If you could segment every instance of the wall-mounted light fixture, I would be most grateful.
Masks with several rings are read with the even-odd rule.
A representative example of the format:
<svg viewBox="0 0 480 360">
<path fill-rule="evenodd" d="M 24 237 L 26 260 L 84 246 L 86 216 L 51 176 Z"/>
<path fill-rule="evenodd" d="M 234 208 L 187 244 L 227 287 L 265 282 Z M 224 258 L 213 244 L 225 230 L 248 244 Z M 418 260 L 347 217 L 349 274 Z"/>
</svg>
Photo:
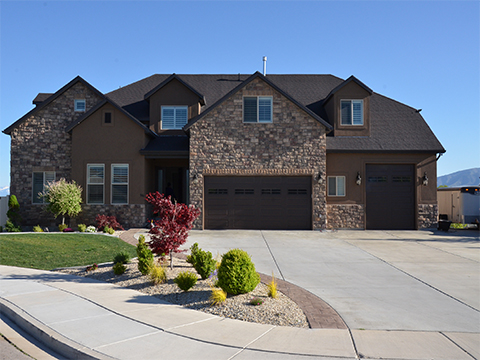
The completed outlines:
<svg viewBox="0 0 480 360">
<path fill-rule="evenodd" d="M 360 173 L 361 172 L 357 172 L 356 179 L 356 185 L 360 186 L 362 181 L 362 179 Z"/>
<path fill-rule="evenodd" d="M 322 177 L 321 172 L 319 172 L 316 177 L 315 180 L 318 181 L 316 182 L 320 184 L 322 179 Z"/>
<path fill-rule="evenodd" d="M 196 184 L 198 183 L 198 175 L 195 173 L 192 177 L 192 182 Z"/>
<path fill-rule="evenodd" d="M 429 182 L 428 177 L 426 172 L 425 172 L 422 178 L 422 182 L 423 186 L 428 186 L 428 180 Z"/>
</svg>

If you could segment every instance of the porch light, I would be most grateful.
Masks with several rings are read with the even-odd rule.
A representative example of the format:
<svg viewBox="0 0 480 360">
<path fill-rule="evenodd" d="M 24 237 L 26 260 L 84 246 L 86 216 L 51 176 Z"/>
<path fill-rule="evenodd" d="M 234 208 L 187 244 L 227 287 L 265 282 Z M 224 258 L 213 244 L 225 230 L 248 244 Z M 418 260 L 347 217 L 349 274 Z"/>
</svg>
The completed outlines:
<svg viewBox="0 0 480 360">
<path fill-rule="evenodd" d="M 322 179 L 321 172 L 319 172 L 316 177 L 316 179 L 317 183 L 318 183 L 320 184 Z"/>
<path fill-rule="evenodd" d="M 428 186 L 428 177 L 426 172 L 425 172 L 422 178 L 422 182 L 423 186 Z"/>
<path fill-rule="evenodd" d="M 362 179 L 360 173 L 361 172 L 357 172 L 356 179 L 356 185 L 360 186 L 362 181 Z"/>
<path fill-rule="evenodd" d="M 195 173 L 192 178 L 192 182 L 196 184 L 198 183 L 198 175 Z"/>
</svg>

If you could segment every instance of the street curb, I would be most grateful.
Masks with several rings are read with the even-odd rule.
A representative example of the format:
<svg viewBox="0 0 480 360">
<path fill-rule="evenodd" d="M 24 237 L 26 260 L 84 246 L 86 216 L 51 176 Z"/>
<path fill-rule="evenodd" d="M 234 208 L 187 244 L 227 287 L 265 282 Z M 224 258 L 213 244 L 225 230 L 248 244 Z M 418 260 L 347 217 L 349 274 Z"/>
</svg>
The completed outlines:
<svg viewBox="0 0 480 360">
<path fill-rule="evenodd" d="M 69 339 L 58 333 L 47 326 L 13 304 L 0 297 L 0 314 L 7 318 L 28 334 L 42 343 L 52 350 L 68 359 L 97 360 L 111 360 L 116 358 L 111 357 L 92 349 L 88 348 Z"/>
</svg>

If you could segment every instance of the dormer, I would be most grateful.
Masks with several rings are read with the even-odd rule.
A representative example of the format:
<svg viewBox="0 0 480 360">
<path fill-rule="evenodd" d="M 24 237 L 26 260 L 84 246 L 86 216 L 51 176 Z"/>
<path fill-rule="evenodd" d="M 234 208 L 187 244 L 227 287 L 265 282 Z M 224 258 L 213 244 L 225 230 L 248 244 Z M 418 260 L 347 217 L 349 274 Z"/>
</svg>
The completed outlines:
<svg viewBox="0 0 480 360">
<path fill-rule="evenodd" d="M 159 134 L 163 133 L 171 135 L 180 134 L 184 134 L 182 128 L 191 119 L 199 115 L 201 106 L 205 105 L 205 100 L 203 95 L 201 94 L 175 74 L 173 74 L 149 92 L 144 97 L 149 103 L 149 129 Z"/>
<path fill-rule="evenodd" d="M 330 92 L 324 102 L 324 107 L 329 119 L 329 121 L 334 128 L 333 136 L 370 136 L 370 96 L 374 92 L 364 84 L 353 76 L 346 80 Z"/>
</svg>

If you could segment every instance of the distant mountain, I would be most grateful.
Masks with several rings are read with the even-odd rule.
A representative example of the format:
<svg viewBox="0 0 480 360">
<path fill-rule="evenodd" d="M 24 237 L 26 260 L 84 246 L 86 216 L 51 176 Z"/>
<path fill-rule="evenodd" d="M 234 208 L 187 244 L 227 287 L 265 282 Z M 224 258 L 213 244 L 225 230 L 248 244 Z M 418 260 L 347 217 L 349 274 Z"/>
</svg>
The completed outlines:
<svg viewBox="0 0 480 360">
<path fill-rule="evenodd" d="M 450 174 L 438 177 L 437 180 L 437 186 L 443 185 L 447 185 L 449 187 L 468 185 L 480 185 L 480 168 L 473 168 L 471 169 L 463 170 Z"/>
<path fill-rule="evenodd" d="M 9 186 L 3 186 L 5 187 L 0 187 L 0 196 L 4 196 L 9 195 Z"/>
</svg>

